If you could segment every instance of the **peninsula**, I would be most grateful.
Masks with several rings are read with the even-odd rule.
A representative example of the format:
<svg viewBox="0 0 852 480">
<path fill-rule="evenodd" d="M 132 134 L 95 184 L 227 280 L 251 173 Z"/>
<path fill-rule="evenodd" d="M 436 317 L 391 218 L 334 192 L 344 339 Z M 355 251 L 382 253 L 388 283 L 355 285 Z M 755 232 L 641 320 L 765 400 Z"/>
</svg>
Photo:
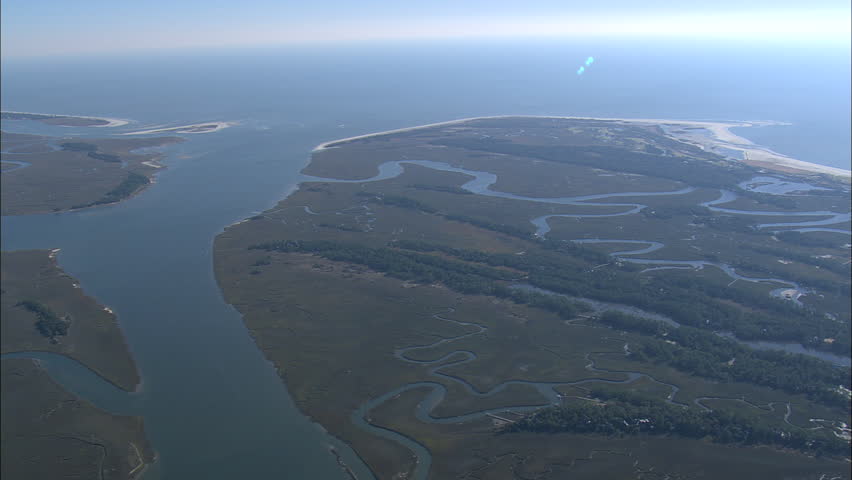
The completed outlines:
<svg viewBox="0 0 852 480">
<path fill-rule="evenodd" d="M 0 165 L 2 169 L 2 215 L 16 215 L 59 212 L 119 202 L 139 192 L 151 183 L 155 173 L 163 166 L 157 162 L 164 154 L 152 150 L 182 141 L 179 137 L 81 139 L 77 137 L 62 138 L 5 132 L 0 132 Z M 143 154 L 140 149 L 149 149 Z"/>
<path fill-rule="evenodd" d="M 493 117 L 454 121 L 328 142 L 315 149 L 299 189 L 273 208 L 227 228 L 214 242 L 214 270 L 227 302 L 237 307 L 261 351 L 276 366 L 299 408 L 334 435 L 350 444 L 379 478 L 626 478 L 649 474 L 672 478 L 848 478 L 850 406 L 850 195 L 847 173 L 765 157 L 759 162 L 719 154 L 736 149 L 771 152 L 733 137 L 724 126 L 673 121 L 548 117 Z M 783 351 L 793 344 L 805 355 Z"/>
<path fill-rule="evenodd" d="M 129 395 L 140 387 L 140 378 L 113 313 L 84 294 L 75 280 L 60 269 L 55 262 L 56 251 L 33 250 L 2 253 L 2 291 L 0 297 L 0 319 L 2 359 L 2 473 L 5 478 L 55 478 L 75 476 L 82 478 L 120 479 L 135 478 L 154 460 L 154 454 L 146 438 L 141 417 L 115 415 L 104 411 L 68 392 L 55 382 L 41 366 L 39 356 L 53 354 L 81 363 Z"/>
<path fill-rule="evenodd" d="M 5 120 L 28 120 L 37 121 L 49 125 L 72 127 L 116 127 L 125 125 L 129 123 L 127 120 L 123 120 L 110 118 L 72 115 L 47 114 L 22 112 L 4 111 L 0 113 L 0 119 Z"/>
</svg>

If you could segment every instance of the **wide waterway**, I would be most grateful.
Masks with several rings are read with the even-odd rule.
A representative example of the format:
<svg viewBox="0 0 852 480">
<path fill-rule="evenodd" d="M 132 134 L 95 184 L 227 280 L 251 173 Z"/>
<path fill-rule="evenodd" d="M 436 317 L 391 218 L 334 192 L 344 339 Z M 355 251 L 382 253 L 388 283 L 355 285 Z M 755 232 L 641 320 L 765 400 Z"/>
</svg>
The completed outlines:
<svg viewBox="0 0 852 480">
<path fill-rule="evenodd" d="M 83 289 L 111 308 L 118 317 L 144 382 L 139 393 L 123 394 L 98 377 L 88 374 L 77 363 L 41 354 L 37 356 L 55 380 L 107 411 L 144 415 L 146 431 L 160 459 L 145 479 L 161 478 L 348 478 L 327 448 L 332 444 L 362 479 L 372 476 L 350 449 L 336 441 L 297 411 L 278 375 L 250 338 L 237 311 L 224 302 L 212 273 L 211 243 L 223 226 L 247 216 L 247 204 L 262 210 L 284 194 L 296 177 L 271 179 L 261 174 L 264 163 L 276 162 L 288 140 L 270 137 L 258 131 L 234 130 L 190 137 L 190 142 L 165 148 L 170 166 L 147 191 L 121 204 L 71 213 L 3 218 L 3 249 L 61 248 L 57 258 L 61 267 L 80 280 Z M 306 158 L 302 153 L 326 138 L 305 136 L 293 145 L 296 171 Z"/>
</svg>

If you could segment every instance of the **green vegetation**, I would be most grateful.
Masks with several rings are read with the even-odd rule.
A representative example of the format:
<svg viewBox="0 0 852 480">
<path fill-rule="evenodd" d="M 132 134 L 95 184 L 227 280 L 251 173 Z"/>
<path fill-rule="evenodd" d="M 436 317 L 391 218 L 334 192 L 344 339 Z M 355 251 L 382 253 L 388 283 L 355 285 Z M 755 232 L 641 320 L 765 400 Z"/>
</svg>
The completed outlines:
<svg viewBox="0 0 852 480">
<path fill-rule="evenodd" d="M 821 258 L 815 255 L 803 253 L 787 248 L 779 248 L 767 246 L 750 244 L 741 244 L 737 246 L 742 249 L 773 256 L 778 258 L 791 260 L 814 266 L 843 275 L 849 275 L 850 268 L 848 264 L 846 265 L 834 259 Z M 749 269 L 753 271 L 762 271 L 774 273 L 774 270 L 753 264 L 749 264 Z M 797 234 L 799 232 L 787 232 Z"/>
<path fill-rule="evenodd" d="M 393 248 L 375 248 L 329 241 L 300 241 L 290 240 L 253 245 L 249 248 L 269 251 L 314 253 L 330 260 L 361 264 L 399 279 L 424 283 L 439 282 L 461 293 L 491 295 L 544 309 L 569 319 L 584 308 L 561 297 L 509 288 L 500 281 L 515 281 L 519 274 L 513 270 L 528 270 L 532 267 L 553 262 L 549 256 L 498 254 L 491 254 L 406 240 L 392 243 Z M 794 393 L 805 393 L 817 401 L 831 405 L 848 406 L 848 399 L 836 392 L 837 385 L 849 386 L 849 370 L 832 367 L 825 362 L 800 355 L 794 355 L 773 351 L 756 351 L 739 345 L 705 330 L 685 327 L 669 330 L 663 323 L 629 316 L 615 312 L 607 312 L 601 318 L 603 322 L 620 329 L 658 336 L 660 340 L 644 342 L 636 354 L 637 359 L 649 359 L 671 365 L 686 372 L 717 380 L 750 382 Z M 464 262 L 434 256 L 402 251 L 398 248 L 423 252 L 438 252 L 458 258 Z M 485 263 L 492 267 L 507 267 L 511 270 L 481 267 L 474 263 Z M 733 358 L 737 359 L 733 365 L 726 365 Z M 531 275 L 529 283 L 536 284 Z M 662 339 L 677 343 L 672 345 Z"/>
<path fill-rule="evenodd" d="M 422 211 L 428 213 L 436 213 L 436 209 L 416 200 L 404 196 L 383 194 L 375 194 L 367 192 L 358 192 L 359 196 L 367 197 L 368 202 L 376 203 L 414 210 Z"/>
<path fill-rule="evenodd" d="M 511 225 L 497 223 L 462 215 L 454 214 L 444 214 L 439 212 L 437 208 L 431 206 L 419 201 L 405 196 L 376 194 L 367 192 L 359 192 L 358 196 L 368 197 L 368 202 L 377 203 L 434 214 L 438 214 L 449 220 L 465 223 L 497 232 L 520 238 L 527 239 L 531 238 L 532 234 L 532 230 L 519 228 Z"/>
<path fill-rule="evenodd" d="M 61 387 L 38 362 L 24 358 L 3 358 L 0 376 L 2 383 L 0 443 L 3 478 L 95 478 L 107 480 L 129 479 L 134 468 L 153 461 L 154 453 L 147 441 L 141 417 L 122 416 L 102 411 Z M 48 250 L 2 252 L 0 272 L 3 288 L 0 297 L 0 353 L 33 352 L 48 352 L 69 357 L 88 367 L 103 379 L 128 392 L 137 388 L 140 378 L 114 316 L 77 287 L 75 280 L 59 268 Z M 73 329 L 68 323 L 73 318 Z"/>
<path fill-rule="evenodd" d="M 712 283 L 694 276 L 659 276 L 650 281 L 641 281 L 632 266 L 617 267 L 612 265 L 592 270 L 574 260 L 579 259 L 599 265 L 613 263 L 612 257 L 571 243 L 551 241 L 540 242 L 545 250 L 531 250 L 523 255 L 495 254 L 450 248 L 421 241 L 400 241 L 394 243 L 396 247 L 420 251 L 438 251 L 467 261 L 483 263 L 494 266 L 504 266 L 523 271 L 527 274 L 526 282 L 536 287 L 569 295 L 616 303 L 624 303 L 672 317 L 681 324 L 703 329 L 730 331 L 745 340 L 761 339 L 798 342 L 820 348 L 827 348 L 821 339 L 814 339 L 812 331 L 820 331 L 836 339 L 829 349 L 840 354 L 848 352 L 850 344 L 849 325 L 844 325 L 787 302 L 745 289 L 729 289 L 726 284 Z M 730 301 L 753 307 L 749 312 L 731 305 Z"/>
<path fill-rule="evenodd" d="M 87 156 L 96 159 L 101 160 L 106 162 L 117 163 L 121 163 L 121 160 L 119 156 L 114 154 L 110 154 L 97 152 L 88 152 Z"/>
<path fill-rule="evenodd" d="M 770 205 L 787 210 L 793 210 L 799 207 L 798 203 L 795 198 L 786 196 L 777 195 L 755 192 L 743 189 L 738 189 L 737 191 L 738 195 L 751 199 L 761 204 Z"/>
<path fill-rule="evenodd" d="M 3 160 L 27 162 L 27 167 L 16 169 L 13 175 L 3 175 L 1 193 L 2 215 L 15 215 L 59 212 L 117 202 L 127 198 L 150 182 L 151 176 L 157 171 L 158 165 L 151 163 L 162 157 L 162 153 L 133 153 L 138 149 L 160 146 L 181 141 L 178 137 L 81 139 L 67 140 L 44 136 L 34 136 L 1 132 L 4 151 Z M 4 162 L 3 166 L 5 171 L 8 164 Z M 58 144 L 60 149 L 54 148 L 54 144 Z"/>
<path fill-rule="evenodd" d="M 579 219 L 554 218 L 547 239 L 534 237 L 530 220 L 543 215 L 616 213 L 616 208 L 551 204 L 464 193 L 465 175 L 412 166 L 397 177 L 375 182 L 308 182 L 273 209 L 228 229 L 215 240 L 215 271 L 227 301 L 240 310 L 260 349 L 280 370 L 301 409 L 355 448 L 380 478 L 410 478 L 416 458 L 352 423 L 352 413 L 361 405 L 406 385 L 425 384 L 384 400 L 363 417 L 365 422 L 403 434 L 426 447 L 432 455 L 430 478 L 645 478 L 650 471 L 662 478 L 815 478 L 828 471 L 847 472 L 839 425 L 849 423 L 848 370 L 805 356 L 753 350 L 715 332 L 733 332 L 741 339 L 794 341 L 843 354 L 849 347 L 848 282 L 835 264 L 848 253 L 836 245 L 815 250 L 781 241 L 751 226 L 761 219 L 718 213 L 700 205 L 719 194 L 703 187 L 678 196 L 643 196 L 641 214 Z M 495 119 L 467 122 L 464 129 L 411 131 L 380 140 L 348 141 L 315 154 L 305 173 L 351 180 L 370 177 L 383 162 L 418 157 L 497 175 L 494 189 L 519 195 L 549 197 L 633 191 L 658 192 L 683 188 L 672 180 L 734 190 L 738 182 L 754 177 L 755 170 L 661 136 L 652 129 L 603 122 L 554 119 Z M 611 256 L 624 245 L 571 242 L 580 238 L 654 241 L 664 247 L 636 258 L 702 260 L 735 266 L 741 275 L 792 279 L 819 292 L 803 297 L 804 307 L 768 295 L 783 284 L 737 281 L 718 268 L 658 271 Z M 494 434 L 519 416 L 500 409 L 544 403 L 543 391 L 556 384 L 566 408 L 593 408 L 564 422 L 558 419 L 505 435 Z M 584 315 L 584 298 L 632 306 L 667 316 L 683 326 L 616 315 Z M 431 413 L 437 417 L 474 414 L 462 423 L 434 423 L 415 413 L 432 388 L 426 382 L 447 388 Z M 827 210 L 844 195 L 795 198 L 798 210 Z M 734 208 L 749 209 L 761 202 L 783 209 L 790 203 L 759 195 L 743 195 Z M 642 402 L 614 395 L 641 391 Z M 811 429 L 810 418 L 826 419 L 821 430 Z M 592 428 L 577 419 L 595 414 Z M 427 143 L 446 144 L 452 148 L 423 148 Z M 646 431 L 651 419 L 661 430 Z"/>
<path fill-rule="evenodd" d="M 703 154 L 704 158 L 695 160 L 675 157 L 648 154 L 611 146 L 533 145 L 520 144 L 500 139 L 466 138 L 444 138 L 430 143 L 478 151 L 484 151 L 570 164 L 587 166 L 616 171 L 626 172 L 679 181 L 692 185 L 715 188 L 725 187 L 747 179 L 754 173 L 749 167 L 724 161 L 721 157 L 708 153 Z M 712 162 L 725 163 L 725 168 L 721 168 Z"/>
<path fill-rule="evenodd" d="M 361 264 L 399 279 L 426 283 L 440 282 L 455 290 L 465 293 L 487 294 L 493 292 L 494 284 L 488 280 L 511 280 L 513 276 L 512 272 L 485 267 L 429 255 L 424 255 L 387 248 L 370 248 L 358 244 L 329 241 L 309 241 L 287 240 L 253 245 L 249 249 L 260 249 L 269 251 L 314 253 L 330 260 Z"/>
<path fill-rule="evenodd" d="M 473 193 L 469 191 L 458 187 L 456 187 L 438 185 L 416 184 L 412 184 L 407 187 L 421 190 L 425 190 L 448 193 L 463 195 L 469 195 Z"/>
<path fill-rule="evenodd" d="M 739 381 L 768 386 L 794 394 L 805 393 L 815 401 L 849 410 L 849 399 L 836 391 L 838 386 L 850 387 L 850 369 L 835 367 L 823 361 L 802 355 L 770 350 L 766 351 L 751 349 L 709 332 L 689 327 L 671 328 L 661 322 L 635 317 L 618 312 L 608 311 L 599 316 L 600 321 L 617 329 L 649 335 L 657 339 L 644 339 L 639 347 L 634 347 L 633 358 L 642 361 L 651 361 L 670 365 L 687 373 L 722 381 Z"/>
<path fill-rule="evenodd" d="M 84 208 L 97 205 L 113 203 L 120 201 L 130 196 L 144 186 L 150 183 L 148 177 L 133 172 L 129 172 L 126 178 L 115 188 L 107 192 L 104 196 L 99 199 L 87 204 L 73 206 L 72 209 Z"/>
<path fill-rule="evenodd" d="M 370 248 L 359 245 L 328 241 L 303 241 L 289 240 L 252 245 L 248 249 L 259 249 L 267 251 L 313 253 L 330 260 L 360 264 L 398 279 L 428 284 L 439 282 L 460 293 L 471 294 L 493 295 L 502 298 L 508 298 L 519 304 L 526 304 L 557 313 L 566 318 L 571 318 L 579 311 L 586 309 L 561 297 L 507 288 L 497 280 L 510 281 L 516 279 L 516 274 L 508 270 L 484 267 L 430 255 L 425 255 L 388 248 Z"/>
<path fill-rule="evenodd" d="M 15 305 L 21 306 L 31 312 L 35 313 L 38 319 L 35 325 L 38 331 L 45 337 L 49 338 L 55 342 L 57 336 L 66 336 L 70 322 L 64 319 L 59 318 L 49 307 L 39 302 L 31 300 L 24 300 Z"/>
<path fill-rule="evenodd" d="M 701 411 L 665 403 L 626 392 L 609 392 L 605 390 L 592 390 L 591 397 L 606 401 L 603 405 L 589 402 L 546 408 L 506 426 L 503 431 L 508 433 L 525 431 L 554 433 L 559 432 L 590 433 L 606 435 L 676 435 L 691 438 L 710 438 L 719 443 L 735 443 L 749 445 L 773 445 L 801 450 L 819 455 L 848 455 L 849 444 L 826 431 L 812 431 L 789 427 L 783 429 L 754 418 L 723 411 Z"/>
<path fill-rule="evenodd" d="M 98 146 L 90 143 L 80 142 L 64 142 L 59 145 L 63 150 L 79 152 L 94 152 L 98 150 Z"/>
<path fill-rule="evenodd" d="M 98 146 L 92 143 L 78 142 L 65 142 L 60 144 L 60 146 L 63 150 L 77 152 L 87 152 L 88 157 L 95 159 L 113 163 L 120 163 L 121 161 L 120 157 L 115 154 L 103 153 L 98 151 Z"/>
<path fill-rule="evenodd" d="M 520 228 L 510 225 L 498 223 L 463 215 L 455 214 L 448 214 L 444 216 L 447 220 L 450 220 L 465 223 L 489 230 L 524 239 L 529 239 L 532 235 L 532 231 L 527 229 Z"/>
<path fill-rule="evenodd" d="M 839 242 L 833 242 L 813 237 L 797 231 L 780 231 L 775 236 L 780 240 L 787 243 L 799 246 L 808 247 L 827 247 L 829 248 L 838 246 Z"/>
<path fill-rule="evenodd" d="M 115 188 L 107 192 L 103 198 L 95 202 L 95 204 L 110 203 L 116 202 L 128 197 L 142 187 L 150 183 L 148 177 L 133 172 L 129 172 L 126 178 Z"/>
</svg>

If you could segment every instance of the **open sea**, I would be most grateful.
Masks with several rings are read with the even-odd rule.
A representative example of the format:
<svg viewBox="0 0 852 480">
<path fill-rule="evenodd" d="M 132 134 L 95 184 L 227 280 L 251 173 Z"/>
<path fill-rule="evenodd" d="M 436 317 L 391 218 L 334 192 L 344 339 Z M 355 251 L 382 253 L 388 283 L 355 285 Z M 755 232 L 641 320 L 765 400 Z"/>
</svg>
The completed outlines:
<svg viewBox="0 0 852 480">
<path fill-rule="evenodd" d="M 663 118 L 699 120 L 776 120 L 792 125 L 738 129 L 734 132 L 796 159 L 850 169 L 850 50 L 796 45 L 745 45 L 608 39 L 597 42 L 550 41 L 438 43 L 205 50 L 73 58 L 10 59 L 2 61 L 0 104 L 3 110 L 112 117 L 133 120 L 131 125 L 114 129 L 53 127 L 30 121 L 3 121 L 3 130 L 28 133 L 100 136 L 157 125 L 170 126 L 215 121 L 237 121 L 237 126 L 207 135 L 186 135 L 188 142 L 167 148 L 166 168 L 147 191 L 121 204 L 72 213 L 2 218 L 2 249 L 60 248 L 59 265 L 81 281 L 82 289 L 116 312 L 143 378 L 143 392 L 133 401 L 103 390 L 94 378 L 73 373 L 61 361 L 44 363 L 59 382 L 103 408 L 143 414 L 148 435 L 160 457 L 145 479 L 347 478 L 328 449 L 333 444 L 361 479 L 371 476 L 355 454 L 301 414 L 243 326 L 239 314 L 225 303 L 213 277 L 211 253 L 212 238 L 228 225 L 271 207 L 293 189 L 314 145 L 338 138 L 465 117 L 512 114 Z M 575 71 L 589 55 L 596 59 L 581 77 Z"/>
</svg>

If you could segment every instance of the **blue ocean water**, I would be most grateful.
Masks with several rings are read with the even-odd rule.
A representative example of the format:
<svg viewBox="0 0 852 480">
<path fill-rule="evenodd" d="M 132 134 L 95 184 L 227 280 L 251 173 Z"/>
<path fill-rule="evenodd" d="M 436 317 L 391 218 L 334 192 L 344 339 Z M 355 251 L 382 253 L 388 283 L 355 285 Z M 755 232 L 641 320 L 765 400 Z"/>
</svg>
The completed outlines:
<svg viewBox="0 0 852 480">
<path fill-rule="evenodd" d="M 643 42 L 612 39 L 602 42 L 486 42 L 203 50 L 96 57 L 3 60 L 0 104 L 4 110 L 118 117 L 136 122 L 117 131 L 155 125 L 175 125 L 212 121 L 239 121 L 239 125 L 213 134 L 189 136 L 188 142 L 168 148 L 167 168 L 146 192 L 118 205 L 64 214 L 2 218 L 3 249 L 60 248 L 59 264 L 80 280 L 84 290 L 115 310 L 144 379 L 144 393 L 132 403 L 145 418 L 147 432 L 160 458 L 146 478 L 345 478 L 326 446 L 336 442 L 298 412 L 273 368 L 263 359 L 234 309 L 225 303 L 212 275 L 211 241 L 225 226 L 271 206 L 295 186 L 315 144 L 343 137 L 470 116 L 514 114 L 665 118 L 704 120 L 773 120 L 791 122 L 792 126 L 741 129 L 738 133 L 796 158 L 848 169 L 850 156 L 849 52 L 797 46 Z M 107 135 L 111 130 L 51 127 L 33 122 L 3 122 L 3 129 L 62 135 Z M 59 375 L 63 384 L 120 412 L 124 405 L 109 405 L 115 395 L 72 375 Z M 366 479 L 369 475 L 354 453 L 337 444 L 345 460 Z M 591 55 L 596 59 L 580 77 L 577 66 Z"/>
<path fill-rule="evenodd" d="M 850 62 L 848 49 L 827 49 L 814 46 L 677 43 L 611 39 L 599 42 L 542 41 L 374 45 L 183 51 L 134 55 L 5 61 L 2 70 L 2 109 L 118 116 L 151 123 L 227 119 L 238 119 L 260 127 L 329 128 L 332 137 L 469 116 L 511 114 L 543 114 L 725 120 L 774 120 L 788 122 L 793 126 L 742 129 L 741 133 L 780 152 L 825 165 L 850 168 Z M 575 75 L 576 66 L 592 55 L 597 59 L 582 76 Z"/>
</svg>

